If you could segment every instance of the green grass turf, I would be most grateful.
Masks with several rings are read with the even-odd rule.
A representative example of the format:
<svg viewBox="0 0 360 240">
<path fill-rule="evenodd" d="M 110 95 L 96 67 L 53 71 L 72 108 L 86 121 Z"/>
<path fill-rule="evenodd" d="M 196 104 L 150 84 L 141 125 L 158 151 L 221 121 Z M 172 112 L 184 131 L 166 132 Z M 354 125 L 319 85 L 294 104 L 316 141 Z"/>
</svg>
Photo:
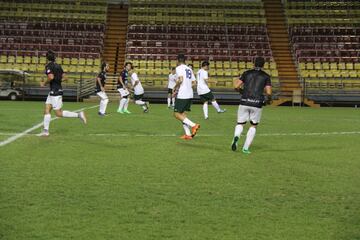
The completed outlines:
<svg viewBox="0 0 360 240">
<path fill-rule="evenodd" d="M 342 108 L 265 108 L 263 118 L 249 156 L 229 150 L 236 119 L 236 106 L 226 106 L 228 113 L 218 114 L 210 107 L 210 120 L 206 121 L 202 119 L 201 105 L 194 105 L 189 117 L 202 125 L 199 135 L 192 141 L 183 141 L 178 138 L 183 132 L 181 124 L 172 118 L 172 112 L 163 105 L 152 105 L 148 115 L 142 113 L 139 107 L 130 104 L 131 115 L 127 116 L 114 113 L 117 106 L 111 104 L 108 110 L 112 114 L 102 119 L 96 115 L 97 109 L 88 110 L 89 123 L 86 127 L 76 119 L 58 119 L 51 123 L 51 136 L 46 139 L 28 135 L 0 149 L 0 239 L 127 239 L 131 240 L 138 239 L 244 239 L 248 240 L 271 239 L 360 239 L 360 134 L 297 136 L 286 135 L 290 133 L 337 132 L 360 132 L 360 113 L 358 109 Z M 0 141 L 8 138 L 3 134 L 21 132 L 42 121 L 43 102 L 0 102 Z M 73 110 L 92 105 L 83 103 L 64 103 L 65 109 Z M 278 136 L 263 135 L 278 133 L 286 134 Z"/>
</svg>

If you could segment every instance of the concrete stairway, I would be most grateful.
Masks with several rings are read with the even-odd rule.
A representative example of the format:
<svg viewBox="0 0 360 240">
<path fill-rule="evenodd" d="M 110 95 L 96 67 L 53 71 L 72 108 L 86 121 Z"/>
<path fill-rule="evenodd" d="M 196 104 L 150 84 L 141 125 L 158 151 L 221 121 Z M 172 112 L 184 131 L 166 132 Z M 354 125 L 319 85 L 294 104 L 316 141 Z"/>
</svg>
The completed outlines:
<svg viewBox="0 0 360 240">
<path fill-rule="evenodd" d="M 109 63 L 110 67 L 110 72 L 115 74 L 121 71 L 123 67 L 125 59 L 126 41 L 127 36 L 128 20 L 128 10 L 126 5 L 118 4 L 109 4 L 108 7 L 106 28 L 105 37 L 105 44 L 104 48 L 103 59 Z"/>
</svg>

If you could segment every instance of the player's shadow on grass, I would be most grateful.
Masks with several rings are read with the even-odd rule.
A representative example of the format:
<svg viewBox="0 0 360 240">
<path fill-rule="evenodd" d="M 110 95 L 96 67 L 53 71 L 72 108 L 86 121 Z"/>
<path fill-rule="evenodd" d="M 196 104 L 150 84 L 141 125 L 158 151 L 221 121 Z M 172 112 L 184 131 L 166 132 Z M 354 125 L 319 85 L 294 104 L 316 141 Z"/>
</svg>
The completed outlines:
<svg viewBox="0 0 360 240">
<path fill-rule="evenodd" d="M 191 140 L 191 142 L 179 142 L 176 144 L 182 146 L 197 149 L 197 150 L 202 149 L 213 150 L 218 151 L 225 152 L 228 150 L 230 150 L 230 144 L 229 146 L 208 144 L 204 143 L 195 143 L 196 140 Z"/>
</svg>

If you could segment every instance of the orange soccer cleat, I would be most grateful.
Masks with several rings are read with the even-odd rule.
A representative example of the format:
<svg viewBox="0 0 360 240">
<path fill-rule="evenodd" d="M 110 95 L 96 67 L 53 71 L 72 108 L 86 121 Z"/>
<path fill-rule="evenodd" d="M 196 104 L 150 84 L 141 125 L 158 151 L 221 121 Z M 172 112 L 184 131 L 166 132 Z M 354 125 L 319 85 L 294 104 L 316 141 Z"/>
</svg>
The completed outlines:
<svg viewBox="0 0 360 240">
<path fill-rule="evenodd" d="M 195 137 L 197 133 L 197 132 L 200 128 L 200 126 L 201 125 L 197 124 L 193 127 L 192 128 L 192 137 Z"/>
<path fill-rule="evenodd" d="M 186 135 L 184 135 L 180 137 L 181 139 L 186 140 L 192 140 L 192 136 Z"/>
</svg>

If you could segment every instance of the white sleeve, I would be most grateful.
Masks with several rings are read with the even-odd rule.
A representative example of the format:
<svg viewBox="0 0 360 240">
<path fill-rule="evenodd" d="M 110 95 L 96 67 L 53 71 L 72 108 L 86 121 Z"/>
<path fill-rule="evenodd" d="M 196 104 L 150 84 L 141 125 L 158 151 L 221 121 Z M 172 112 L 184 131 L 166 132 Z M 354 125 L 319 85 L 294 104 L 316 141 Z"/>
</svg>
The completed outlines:
<svg viewBox="0 0 360 240">
<path fill-rule="evenodd" d="M 204 73 L 204 75 L 203 79 L 206 80 L 210 79 L 209 78 L 208 73 L 207 71 L 204 71 L 203 75 Z"/>
</svg>

